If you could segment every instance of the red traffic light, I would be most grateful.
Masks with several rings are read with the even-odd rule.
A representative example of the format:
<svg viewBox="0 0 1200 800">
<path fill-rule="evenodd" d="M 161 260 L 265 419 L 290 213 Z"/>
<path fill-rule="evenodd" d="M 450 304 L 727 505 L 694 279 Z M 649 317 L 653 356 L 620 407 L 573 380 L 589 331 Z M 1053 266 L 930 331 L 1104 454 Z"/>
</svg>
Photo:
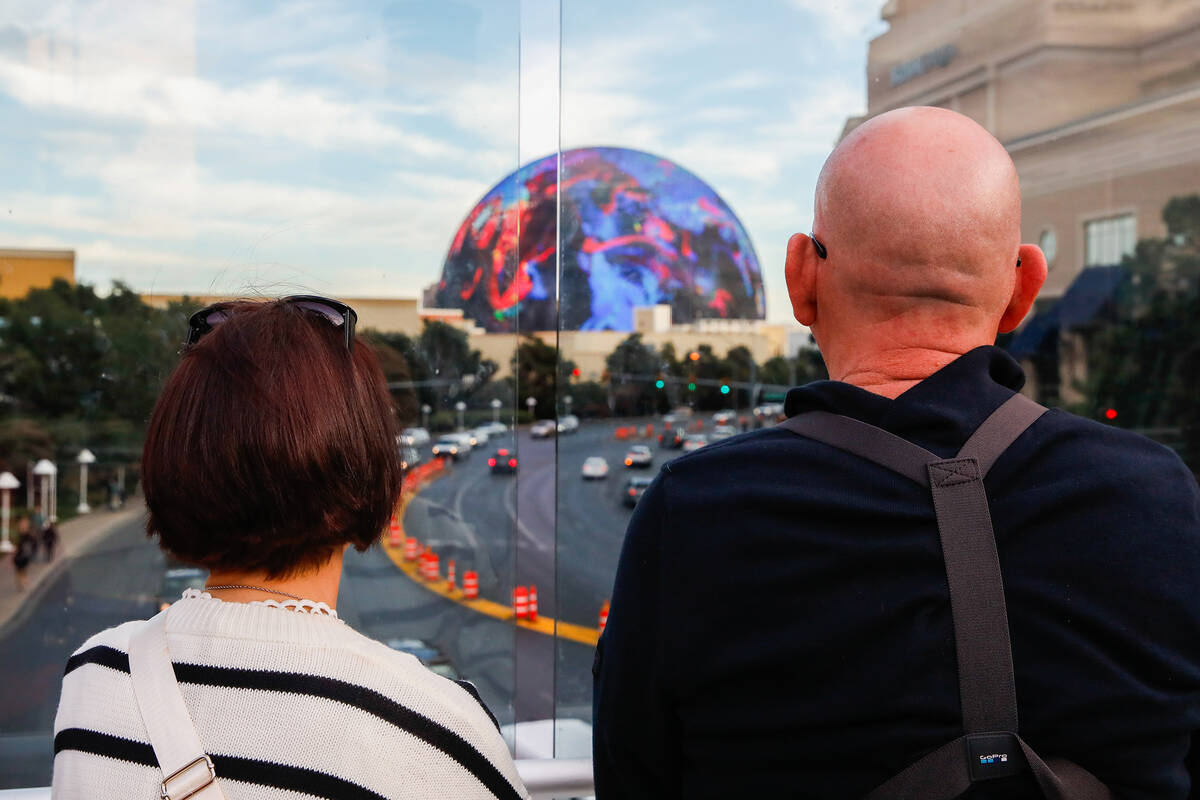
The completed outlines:
<svg viewBox="0 0 1200 800">
<path fill-rule="evenodd" d="M 581 370 L 577 367 L 572 370 L 572 376 L 578 378 L 581 374 Z"/>
<path fill-rule="evenodd" d="M 1111 421 L 1117 419 L 1118 413 L 1114 408 L 1108 408 L 1104 413 L 1105 418 Z"/>
</svg>

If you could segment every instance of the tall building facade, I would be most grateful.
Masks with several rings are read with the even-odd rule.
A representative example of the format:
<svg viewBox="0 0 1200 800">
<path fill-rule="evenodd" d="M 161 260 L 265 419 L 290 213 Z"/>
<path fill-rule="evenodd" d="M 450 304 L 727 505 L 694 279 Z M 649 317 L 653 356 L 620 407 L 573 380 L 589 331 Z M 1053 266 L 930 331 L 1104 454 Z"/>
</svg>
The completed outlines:
<svg viewBox="0 0 1200 800">
<path fill-rule="evenodd" d="M 71 250 L 52 250 L 0 248 L 0 298 L 13 299 L 23 298 L 32 289 L 47 288 L 57 279 L 62 279 L 73 285 L 75 281 L 75 252 Z"/>
<path fill-rule="evenodd" d="M 1051 268 L 1040 304 L 1061 298 L 1085 267 L 1117 264 L 1140 238 L 1165 236 L 1161 208 L 1174 196 L 1200 193 L 1200 0 L 889 0 L 880 12 L 890 29 L 870 42 L 868 65 L 868 114 L 848 121 L 843 135 L 867 118 L 901 106 L 930 105 L 956 110 L 975 119 L 1001 141 L 1012 155 L 1020 176 L 1023 205 L 1023 240 L 1042 244 Z"/>
</svg>

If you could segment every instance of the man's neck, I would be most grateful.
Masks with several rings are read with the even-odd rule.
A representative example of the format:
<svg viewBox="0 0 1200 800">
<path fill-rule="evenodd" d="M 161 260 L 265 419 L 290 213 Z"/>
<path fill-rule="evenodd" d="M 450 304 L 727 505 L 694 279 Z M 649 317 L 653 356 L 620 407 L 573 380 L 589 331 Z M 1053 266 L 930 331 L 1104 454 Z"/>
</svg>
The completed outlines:
<svg viewBox="0 0 1200 800">
<path fill-rule="evenodd" d="M 878 395 L 893 399 L 935 373 L 961 356 L 964 351 L 917 347 L 899 347 L 846 358 L 829 365 L 831 378 L 853 385 Z"/>
</svg>

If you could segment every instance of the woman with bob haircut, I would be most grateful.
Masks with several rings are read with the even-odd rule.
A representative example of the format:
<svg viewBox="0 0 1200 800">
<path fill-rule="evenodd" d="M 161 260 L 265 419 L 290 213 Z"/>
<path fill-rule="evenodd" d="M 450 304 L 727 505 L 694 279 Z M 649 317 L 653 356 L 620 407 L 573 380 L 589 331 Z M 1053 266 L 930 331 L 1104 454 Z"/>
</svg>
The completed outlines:
<svg viewBox="0 0 1200 800">
<path fill-rule="evenodd" d="M 161 393 L 149 423 L 142 464 L 149 533 L 169 555 L 211 571 L 204 591 L 191 590 L 150 621 L 132 621 L 93 636 L 68 660 L 56 722 L 52 796 L 64 800 L 220 800 L 315 797 L 333 800 L 391 798 L 527 798 L 496 723 L 472 689 L 432 673 L 413 658 L 356 633 L 337 617 L 336 604 L 344 550 L 349 546 L 364 551 L 380 537 L 400 496 L 401 473 L 394 408 L 374 354 L 354 333 L 356 314 L 349 306 L 328 298 L 299 296 L 272 301 L 218 303 L 192 315 L 182 359 Z"/>
</svg>

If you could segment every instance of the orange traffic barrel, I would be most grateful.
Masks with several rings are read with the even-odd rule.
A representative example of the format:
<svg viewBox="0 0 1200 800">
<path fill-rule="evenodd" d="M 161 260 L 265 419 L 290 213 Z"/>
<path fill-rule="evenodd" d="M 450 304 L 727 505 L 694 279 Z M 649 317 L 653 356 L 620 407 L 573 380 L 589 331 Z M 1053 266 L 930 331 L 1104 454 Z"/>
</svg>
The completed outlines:
<svg viewBox="0 0 1200 800">
<path fill-rule="evenodd" d="M 603 604 L 600 611 L 598 624 L 599 632 L 603 633 L 606 627 L 610 608 L 610 602 L 606 600 Z"/>
<path fill-rule="evenodd" d="M 477 599 L 479 595 L 478 573 L 472 570 L 464 573 L 463 580 L 463 590 L 464 596 L 468 599 Z"/>
<path fill-rule="evenodd" d="M 531 623 L 537 621 L 538 615 L 538 597 L 536 584 L 529 587 L 528 602 L 528 618 Z"/>
<path fill-rule="evenodd" d="M 403 538 L 400 525 L 396 514 L 392 514 L 389 530 L 389 545 L 392 547 L 400 547 L 403 543 Z"/>
<path fill-rule="evenodd" d="M 645 428 L 645 437 L 649 438 L 653 437 L 654 433 L 654 426 L 651 424 L 647 424 Z"/>
<path fill-rule="evenodd" d="M 523 620 L 527 618 L 529 607 L 528 602 L 529 600 L 527 587 L 518 586 L 513 589 L 513 608 L 515 615 L 518 620 Z"/>
<path fill-rule="evenodd" d="M 419 541 L 414 537 L 410 536 L 405 539 L 404 546 L 404 559 L 408 561 L 413 561 L 417 560 L 419 553 Z"/>
<path fill-rule="evenodd" d="M 456 579 L 456 563 L 454 559 L 450 559 L 448 562 L 448 567 L 447 576 L 448 588 L 452 590 L 455 589 Z"/>
</svg>

